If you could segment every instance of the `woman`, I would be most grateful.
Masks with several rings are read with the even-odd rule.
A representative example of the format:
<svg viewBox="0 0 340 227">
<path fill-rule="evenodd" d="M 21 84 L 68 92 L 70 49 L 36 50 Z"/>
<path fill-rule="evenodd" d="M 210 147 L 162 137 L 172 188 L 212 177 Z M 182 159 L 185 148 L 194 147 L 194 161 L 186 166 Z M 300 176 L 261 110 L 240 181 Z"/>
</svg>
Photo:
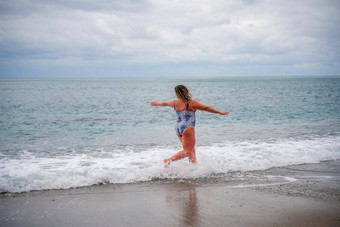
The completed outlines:
<svg viewBox="0 0 340 227">
<path fill-rule="evenodd" d="M 177 85 L 175 89 L 177 100 L 161 102 L 152 101 L 150 104 L 152 106 L 166 106 L 173 107 L 176 112 L 177 116 L 176 128 L 176 133 L 183 146 L 183 150 L 177 153 L 169 158 L 164 160 L 165 167 L 168 167 L 172 161 L 176 161 L 188 157 L 190 163 L 196 163 L 195 142 L 195 133 L 194 129 L 195 123 L 195 114 L 196 110 L 202 110 L 223 115 L 230 113 L 227 111 L 220 111 L 209 106 L 203 104 L 193 99 L 187 88 L 183 85 Z"/>
</svg>

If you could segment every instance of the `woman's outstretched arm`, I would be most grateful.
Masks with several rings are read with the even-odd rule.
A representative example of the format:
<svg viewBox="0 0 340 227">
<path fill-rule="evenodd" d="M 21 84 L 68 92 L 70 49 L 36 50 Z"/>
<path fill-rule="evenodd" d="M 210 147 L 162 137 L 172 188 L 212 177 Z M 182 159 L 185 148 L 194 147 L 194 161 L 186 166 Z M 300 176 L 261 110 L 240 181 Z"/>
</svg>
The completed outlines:
<svg viewBox="0 0 340 227">
<path fill-rule="evenodd" d="M 149 105 L 154 106 L 166 106 L 173 107 L 174 101 L 167 101 L 159 102 L 153 101 L 149 103 L 151 104 Z"/>
<path fill-rule="evenodd" d="M 215 113 L 223 115 L 226 115 L 230 112 L 226 111 L 221 111 L 214 108 L 210 106 L 202 104 L 195 100 L 192 100 L 192 104 L 193 108 L 200 110 L 207 111 L 213 113 Z"/>
</svg>

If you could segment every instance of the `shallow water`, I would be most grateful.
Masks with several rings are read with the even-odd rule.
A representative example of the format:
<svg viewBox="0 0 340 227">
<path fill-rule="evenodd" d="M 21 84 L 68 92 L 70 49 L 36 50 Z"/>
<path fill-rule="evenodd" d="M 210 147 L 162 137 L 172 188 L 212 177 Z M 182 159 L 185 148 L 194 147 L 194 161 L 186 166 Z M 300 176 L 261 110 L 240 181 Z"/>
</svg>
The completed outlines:
<svg viewBox="0 0 340 227">
<path fill-rule="evenodd" d="M 340 158 L 340 107 L 340 78 L 290 78 L 264 77 L 258 78 L 181 79 L 108 79 L 0 80 L 0 191 L 16 192 L 45 189 L 78 187 L 106 182 L 111 183 L 121 183 L 145 181 L 157 179 L 188 179 L 214 176 L 238 170 L 244 171 L 266 169 L 272 167 L 303 163 L 313 163 L 325 160 L 335 160 Z M 173 109 L 166 107 L 150 107 L 149 102 L 153 100 L 159 101 L 175 99 L 173 88 L 179 84 L 184 84 L 189 88 L 194 98 L 203 103 L 221 110 L 231 111 L 228 116 L 216 115 L 200 111 L 196 112 L 197 166 L 188 165 L 186 160 L 177 162 L 168 170 L 163 169 L 162 160 L 180 150 L 180 144 L 174 130 L 175 116 Z"/>
</svg>

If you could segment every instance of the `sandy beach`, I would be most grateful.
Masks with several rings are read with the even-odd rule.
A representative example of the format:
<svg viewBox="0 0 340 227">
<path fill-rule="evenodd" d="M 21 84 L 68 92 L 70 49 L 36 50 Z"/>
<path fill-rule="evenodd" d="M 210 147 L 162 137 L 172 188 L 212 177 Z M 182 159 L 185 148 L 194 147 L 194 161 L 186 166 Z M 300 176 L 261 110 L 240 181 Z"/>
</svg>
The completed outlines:
<svg viewBox="0 0 340 227">
<path fill-rule="evenodd" d="M 198 179 L 190 181 L 181 179 L 169 181 L 165 180 L 132 184 L 112 184 L 65 190 L 38 191 L 16 194 L 1 194 L 0 199 L 0 226 L 340 226 L 340 161 L 316 163 L 269 169 L 264 171 L 243 172 L 233 172 L 217 178 Z"/>
</svg>

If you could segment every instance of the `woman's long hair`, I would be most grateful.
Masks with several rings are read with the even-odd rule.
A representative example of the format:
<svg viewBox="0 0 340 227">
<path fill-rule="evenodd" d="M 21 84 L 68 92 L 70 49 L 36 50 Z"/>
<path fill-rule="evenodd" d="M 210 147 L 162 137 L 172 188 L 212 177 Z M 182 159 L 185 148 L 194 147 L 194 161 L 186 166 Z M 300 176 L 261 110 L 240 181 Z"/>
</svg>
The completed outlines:
<svg viewBox="0 0 340 227">
<path fill-rule="evenodd" d="M 179 85 L 175 87 L 175 92 L 178 98 L 183 101 L 183 102 L 187 104 L 190 103 L 190 102 L 192 98 L 190 93 L 189 92 L 189 91 L 186 86 L 182 85 Z"/>
</svg>

